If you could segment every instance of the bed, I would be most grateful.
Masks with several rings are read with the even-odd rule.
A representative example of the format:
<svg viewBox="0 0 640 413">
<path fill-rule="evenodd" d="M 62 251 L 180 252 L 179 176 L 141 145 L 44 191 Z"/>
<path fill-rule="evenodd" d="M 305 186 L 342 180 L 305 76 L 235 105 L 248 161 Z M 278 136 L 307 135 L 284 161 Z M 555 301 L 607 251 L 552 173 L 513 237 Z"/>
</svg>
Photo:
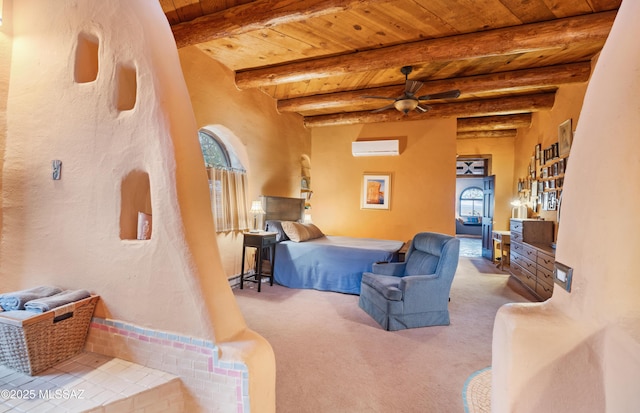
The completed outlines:
<svg viewBox="0 0 640 413">
<path fill-rule="evenodd" d="M 275 281 L 280 284 L 292 288 L 312 289 L 352 294 L 359 294 L 362 272 L 372 271 L 372 263 L 398 261 L 398 252 L 403 245 L 403 241 L 358 238 L 320 234 L 298 242 L 289 239 L 282 226 L 288 227 L 295 223 L 300 227 L 304 214 L 304 199 L 262 196 L 262 205 L 265 212 L 265 229 L 277 233 L 276 256 L 273 270 Z"/>
</svg>

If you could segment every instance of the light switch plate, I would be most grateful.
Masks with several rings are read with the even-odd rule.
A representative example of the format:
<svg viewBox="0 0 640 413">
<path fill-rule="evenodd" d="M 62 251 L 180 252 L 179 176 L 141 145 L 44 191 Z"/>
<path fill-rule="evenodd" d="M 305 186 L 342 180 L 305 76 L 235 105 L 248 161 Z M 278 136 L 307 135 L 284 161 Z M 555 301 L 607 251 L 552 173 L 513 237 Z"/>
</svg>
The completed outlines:
<svg viewBox="0 0 640 413">
<path fill-rule="evenodd" d="M 571 286 L 573 269 L 559 262 L 555 262 L 554 267 L 554 283 L 559 285 L 568 292 L 572 291 L 571 290 Z"/>
</svg>

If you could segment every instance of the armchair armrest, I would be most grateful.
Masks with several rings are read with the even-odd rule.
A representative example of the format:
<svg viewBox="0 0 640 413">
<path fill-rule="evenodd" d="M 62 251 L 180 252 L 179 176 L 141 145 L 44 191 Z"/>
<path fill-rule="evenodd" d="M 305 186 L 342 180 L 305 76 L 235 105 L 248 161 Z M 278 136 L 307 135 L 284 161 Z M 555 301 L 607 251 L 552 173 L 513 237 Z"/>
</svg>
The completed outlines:
<svg viewBox="0 0 640 413">
<path fill-rule="evenodd" d="M 372 267 L 372 271 L 374 274 L 387 275 L 400 276 L 404 275 L 405 271 L 406 263 L 402 262 L 403 263 L 383 263 L 379 264 L 375 262 Z"/>
<path fill-rule="evenodd" d="M 414 275 L 402 277 L 400 281 L 399 288 L 404 291 L 408 289 L 414 289 L 419 290 L 426 285 L 430 284 L 430 282 L 438 279 L 438 274 L 427 274 L 425 275 Z M 430 285 L 429 288 L 433 288 Z"/>
<path fill-rule="evenodd" d="M 402 291 L 405 304 L 405 312 L 410 313 L 414 313 L 428 311 L 433 311 L 447 304 L 449 297 L 448 284 L 440 277 L 436 274 L 429 274 L 425 275 L 416 275 L 401 277 L 398 288 Z"/>
</svg>

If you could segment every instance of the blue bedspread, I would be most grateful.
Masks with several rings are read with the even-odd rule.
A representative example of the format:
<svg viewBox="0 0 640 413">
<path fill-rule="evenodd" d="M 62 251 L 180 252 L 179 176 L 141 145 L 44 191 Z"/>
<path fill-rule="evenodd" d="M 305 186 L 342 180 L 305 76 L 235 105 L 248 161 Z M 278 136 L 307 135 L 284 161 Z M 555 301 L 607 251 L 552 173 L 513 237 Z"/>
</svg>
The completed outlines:
<svg viewBox="0 0 640 413">
<path fill-rule="evenodd" d="M 313 289 L 354 294 L 360 294 L 360 286 L 363 272 L 371 271 L 373 263 L 381 261 L 391 261 L 397 258 L 396 252 L 403 246 L 403 241 L 396 241 L 336 236 L 325 236 L 318 239 L 298 243 L 291 241 L 280 242 L 276 246 L 276 255 L 274 273 L 276 282 L 287 287 Z"/>
</svg>

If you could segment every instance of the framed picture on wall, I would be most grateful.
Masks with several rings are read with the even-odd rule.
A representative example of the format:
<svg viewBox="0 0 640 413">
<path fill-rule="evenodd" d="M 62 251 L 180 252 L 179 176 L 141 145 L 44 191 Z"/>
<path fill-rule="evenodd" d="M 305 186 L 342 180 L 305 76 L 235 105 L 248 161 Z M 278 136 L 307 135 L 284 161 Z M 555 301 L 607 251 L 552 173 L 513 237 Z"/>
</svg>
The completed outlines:
<svg viewBox="0 0 640 413">
<path fill-rule="evenodd" d="M 558 128 L 558 152 L 559 156 L 564 156 L 569 155 L 570 150 L 572 143 L 572 120 L 568 119 L 560 124 Z"/>
<path fill-rule="evenodd" d="M 369 174 L 365 173 L 363 177 L 362 198 L 361 207 L 364 209 L 390 209 L 391 184 L 390 175 L 388 174 Z"/>
</svg>

